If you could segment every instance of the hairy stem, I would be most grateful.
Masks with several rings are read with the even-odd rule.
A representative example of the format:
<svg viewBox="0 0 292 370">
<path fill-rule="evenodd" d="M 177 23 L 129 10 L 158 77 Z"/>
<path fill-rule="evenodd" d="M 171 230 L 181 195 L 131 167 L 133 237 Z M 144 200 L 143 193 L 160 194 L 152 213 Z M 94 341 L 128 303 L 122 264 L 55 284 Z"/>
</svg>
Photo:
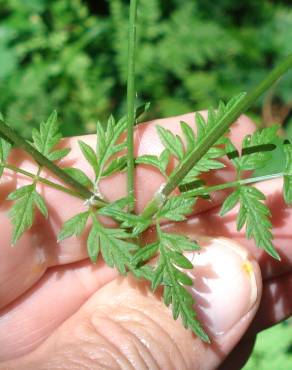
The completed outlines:
<svg viewBox="0 0 292 370">
<path fill-rule="evenodd" d="M 262 181 L 265 181 L 283 177 L 283 173 L 281 172 L 282 173 L 278 173 L 267 175 L 244 179 L 243 179 L 237 181 L 229 182 L 212 186 L 206 187 L 202 187 L 188 191 L 184 192 L 183 194 L 188 197 L 197 197 L 209 194 L 211 193 L 229 188 L 233 188 L 238 186 L 250 184 L 255 183 Z"/>
<path fill-rule="evenodd" d="M 162 203 L 167 197 L 179 184 L 194 166 L 229 128 L 239 117 L 243 113 L 269 88 L 286 72 L 292 67 L 292 53 L 286 59 L 279 64 L 253 91 L 245 96 L 228 114 L 223 116 L 204 138 L 198 146 L 191 152 L 184 159 L 171 174 L 168 181 L 165 185 L 146 206 L 142 214 L 143 216 L 148 218 L 155 214 Z"/>
<path fill-rule="evenodd" d="M 135 113 L 135 64 L 136 42 L 136 30 L 137 8 L 137 4 L 138 0 L 130 0 L 129 36 L 128 34 L 128 60 L 127 83 L 127 185 L 129 201 L 128 210 L 131 213 L 134 209 L 135 204 L 134 193 L 134 135 Z"/>
<path fill-rule="evenodd" d="M 37 181 L 50 187 L 56 189 L 73 196 L 81 199 L 85 200 L 88 198 L 83 197 L 81 194 L 75 191 L 58 184 L 39 176 L 39 175 L 34 174 L 22 169 L 9 164 L 4 164 L 3 167 L 12 171 L 23 175 Z"/>
<path fill-rule="evenodd" d="M 1 120 L 0 121 L 0 135 L 6 140 L 16 145 L 16 147 L 23 149 L 27 153 L 41 166 L 46 168 L 56 175 L 60 179 L 70 186 L 78 193 L 81 198 L 88 199 L 95 195 L 81 184 L 69 175 L 54 163 L 49 160 L 38 151 L 15 131 Z M 97 206 L 101 206 L 106 203 L 102 200 L 95 197 Z"/>
</svg>

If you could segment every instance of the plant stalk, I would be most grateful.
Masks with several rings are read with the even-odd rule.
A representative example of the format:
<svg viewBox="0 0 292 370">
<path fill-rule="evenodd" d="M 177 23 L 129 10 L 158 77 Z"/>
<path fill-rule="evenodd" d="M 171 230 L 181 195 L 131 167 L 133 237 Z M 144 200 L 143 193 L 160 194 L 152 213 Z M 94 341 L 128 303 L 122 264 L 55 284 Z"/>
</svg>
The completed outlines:
<svg viewBox="0 0 292 370">
<path fill-rule="evenodd" d="M 90 199 L 94 194 L 81 184 L 70 176 L 53 162 L 49 160 L 38 151 L 30 144 L 17 133 L 17 132 L 0 120 L 0 135 L 6 140 L 11 143 L 15 144 L 15 146 L 22 149 L 32 157 L 39 165 L 46 168 L 56 175 L 60 179 L 75 190 L 81 198 L 86 199 Z M 96 197 L 95 196 L 97 206 L 104 206 L 106 203 L 102 200 Z"/>
<path fill-rule="evenodd" d="M 268 89 L 286 72 L 292 67 L 292 54 L 290 54 L 276 67 L 271 71 L 268 75 L 252 92 L 248 94 L 230 111 L 228 115 L 223 116 L 208 134 L 203 139 L 199 145 L 180 163 L 170 176 L 168 181 L 165 185 L 146 206 L 142 213 L 142 216 L 148 218 L 155 214 L 163 201 L 165 201 L 170 193 L 175 189 L 194 166 L 218 140 L 239 117 L 243 113 Z"/>
<path fill-rule="evenodd" d="M 134 136 L 135 114 L 135 96 L 136 92 L 135 87 L 135 65 L 136 43 L 136 30 L 137 10 L 137 6 L 138 0 L 131 0 L 130 3 L 129 34 L 128 37 L 128 59 L 127 82 L 127 188 L 129 200 L 128 211 L 133 212 L 135 207 L 134 186 Z"/>
<path fill-rule="evenodd" d="M 3 167 L 12 171 L 16 173 L 18 173 L 37 181 L 50 187 L 68 194 L 79 198 L 83 200 L 87 200 L 81 194 L 69 188 L 67 188 L 63 186 L 53 182 L 47 179 L 34 174 L 22 169 L 6 163 L 2 165 Z"/>
<path fill-rule="evenodd" d="M 216 185 L 207 187 L 202 187 L 188 191 L 184 192 L 183 194 L 187 197 L 197 197 L 207 195 L 211 193 L 229 188 L 234 188 L 238 186 L 246 185 L 256 183 L 261 181 L 265 181 L 283 177 L 284 175 L 282 172 L 278 173 L 267 175 L 244 179 L 239 180 Z"/>
</svg>

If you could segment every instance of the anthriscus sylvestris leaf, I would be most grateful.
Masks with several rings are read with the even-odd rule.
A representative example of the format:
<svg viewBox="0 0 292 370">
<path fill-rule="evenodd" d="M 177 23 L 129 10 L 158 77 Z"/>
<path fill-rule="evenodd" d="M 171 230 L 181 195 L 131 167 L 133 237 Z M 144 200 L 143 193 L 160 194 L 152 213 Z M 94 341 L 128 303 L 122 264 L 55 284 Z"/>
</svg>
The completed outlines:
<svg viewBox="0 0 292 370">
<path fill-rule="evenodd" d="M 65 239 L 74 235 L 77 236 L 81 235 L 84 230 L 86 226 L 87 221 L 90 214 L 90 213 L 91 212 L 88 211 L 77 214 L 68 220 L 64 223 L 61 230 L 58 235 L 58 241 L 61 241 Z"/>
<path fill-rule="evenodd" d="M 6 162 L 10 152 L 11 146 L 11 144 L 2 138 L 0 138 L 0 177 L 2 176 L 4 168 L 4 166 L 3 166 Z"/>
<path fill-rule="evenodd" d="M 30 229 L 33 223 L 35 214 L 35 207 L 37 207 L 46 218 L 48 214 L 47 208 L 43 199 L 40 194 L 36 191 L 35 184 L 31 184 L 17 189 L 9 194 L 8 199 L 14 201 L 14 203 L 9 213 L 13 227 L 12 238 L 12 244 L 14 245 L 19 239 L 26 230 Z"/>
</svg>

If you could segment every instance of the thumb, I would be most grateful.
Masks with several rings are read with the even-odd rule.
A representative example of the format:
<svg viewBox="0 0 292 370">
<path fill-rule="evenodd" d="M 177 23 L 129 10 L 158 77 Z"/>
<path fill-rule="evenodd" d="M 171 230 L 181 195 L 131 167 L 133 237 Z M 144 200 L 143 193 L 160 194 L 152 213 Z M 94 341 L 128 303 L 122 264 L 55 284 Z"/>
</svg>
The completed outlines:
<svg viewBox="0 0 292 370">
<path fill-rule="evenodd" d="M 194 287 L 191 288 L 195 298 L 198 317 L 211 339 L 211 344 L 205 344 L 188 330 L 184 329 L 180 320 L 174 321 L 169 309 L 165 307 L 157 295 L 151 293 L 146 285 L 138 282 L 130 277 L 115 279 L 98 291 L 84 304 L 76 314 L 69 319 L 49 338 L 38 348 L 26 356 L 5 364 L 7 369 L 53 369 L 62 364 L 62 369 L 168 369 L 216 369 L 245 333 L 257 310 L 261 295 L 261 279 L 259 267 L 245 249 L 230 239 L 217 238 L 215 239 L 205 239 L 203 248 L 198 252 L 188 255 L 196 267 L 191 273 L 194 280 Z"/>
</svg>

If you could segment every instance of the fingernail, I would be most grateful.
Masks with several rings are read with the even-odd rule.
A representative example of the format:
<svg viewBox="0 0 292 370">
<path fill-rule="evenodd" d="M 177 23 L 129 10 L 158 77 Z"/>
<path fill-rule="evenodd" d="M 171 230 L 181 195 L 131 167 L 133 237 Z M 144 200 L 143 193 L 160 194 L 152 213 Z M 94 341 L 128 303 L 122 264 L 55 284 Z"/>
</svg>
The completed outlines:
<svg viewBox="0 0 292 370">
<path fill-rule="evenodd" d="M 195 266 L 191 273 L 194 284 L 191 290 L 196 302 L 195 308 L 199 319 L 202 323 L 210 335 L 217 336 L 223 335 L 227 332 L 244 316 L 249 312 L 256 302 L 258 294 L 258 290 L 255 271 L 257 267 L 256 263 L 250 259 L 247 251 L 237 243 L 225 238 L 216 238 L 206 240 L 200 252 L 187 256 Z"/>
</svg>

